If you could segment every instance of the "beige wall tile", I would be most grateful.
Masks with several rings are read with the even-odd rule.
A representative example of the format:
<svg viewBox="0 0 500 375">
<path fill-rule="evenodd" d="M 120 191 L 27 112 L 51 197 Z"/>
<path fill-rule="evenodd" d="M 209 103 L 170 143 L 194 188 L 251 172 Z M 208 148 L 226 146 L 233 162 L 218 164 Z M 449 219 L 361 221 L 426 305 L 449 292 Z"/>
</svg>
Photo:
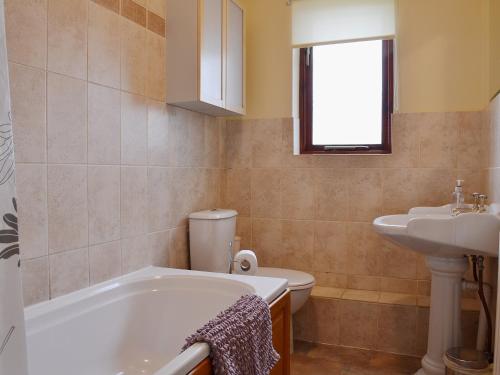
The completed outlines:
<svg viewBox="0 0 500 375">
<path fill-rule="evenodd" d="M 121 105 L 121 144 L 122 164 L 129 165 L 145 165 L 147 162 L 147 107 L 147 100 L 143 97 L 122 92 Z"/>
<path fill-rule="evenodd" d="M 88 1 L 84 0 L 76 0 L 72 1 L 60 0 L 48 0 L 48 70 L 54 72 L 67 75 L 81 79 L 86 79 L 87 75 L 87 37 L 88 15 Z"/>
<path fill-rule="evenodd" d="M 151 264 L 151 257 L 150 248 L 148 242 L 148 235 L 141 235 L 136 237 L 124 238 L 121 240 L 122 258 L 122 270 L 124 274 L 132 272 L 138 270 L 147 266 Z"/>
<path fill-rule="evenodd" d="M 50 255 L 50 293 L 51 299 L 89 286 L 89 267 L 88 248 L 84 248 L 75 250 L 67 251 L 58 254 Z"/>
<path fill-rule="evenodd" d="M 206 196 L 205 198 L 206 200 L 205 206 L 213 208 L 222 206 L 222 169 L 205 169 L 204 171 L 206 183 L 204 192 Z"/>
<path fill-rule="evenodd" d="M 115 88 L 120 88 L 120 15 L 90 1 L 89 6 L 88 46 L 88 79 L 90 81 Z"/>
<path fill-rule="evenodd" d="M 27 259 L 40 257 L 48 254 L 48 228 L 47 205 L 47 168 L 45 165 L 16 163 L 16 180 L 20 242 L 20 253 L 21 259 Z"/>
<path fill-rule="evenodd" d="M 174 176 L 171 169 L 160 167 L 150 167 L 148 170 L 148 212 L 149 217 L 148 222 L 149 223 L 148 228 L 149 232 L 163 231 L 174 226 L 173 208 L 174 206 L 175 198 L 173 189 L 171 188 L 174 184 Z"/>
<path fill-rule="evenodd" d="M 147 26 L 146 25 L 146 5 L 147 0 L 121 0 L 121 14 L 135 23 L 143 27 Z"/>
<path fill-rule="evenodd" d="M 90 282 L 91 285 L 102 282 L 121 275 L 122 271 L 121 258 L 122 258 L 121 249 L 121 241 L 115 241 L 89 247 Z"/>
<path fill-rule="evenodd" d="M 429 270 L 426 264 L 425 258 L 422 254 L 418 254 L 416 255 L 417 259 L 417 279 L 422 280 L 429 280 L 431 279 L 431 275 Z"/>
<path fill-rule="evenodd" d="M 350 156 L 346 155 L 313 155 L 313 167 L 318 168 L 347 168 L 349 163 Z"/>
<path fill-rule="evenodd" d="M 387 292 L 381 292 L 380 297 L 378 302 L 382 304 L 396 305 L 415 306 L 417 305 L 417 296 L 412 294 L 397 293 Z M 411 331 L 409 332 L 405 332 L 402 334 L 412 335 Z"/>
<path fill-rule="evenodd" d="M 314 175 L 312 170 L 306 169 L 285 169 L 282 174 L 281 185 L 281 212 L 282 218 L 291 219 L 300 219 L 309 220 L 314 218 L 314 188 L 313 181 Z"/>
<path fill-rule="evenodd" d="M 174 186 L 173 213 L 174 223 L 171 227 L 178 226 L 187 226 L 187 216 L 193 212 L 202 210 L 207 208 L 207 189 L 206 185 L 208 182 L 205 172 L 192 168 L 177 168 L 173 170 L 174 174 L 173 180 L 176 181 Z"/>
<path fill-rule="evenodd" d="M 416 170 L 418 185 L 418 196 L 419 205 L 424 206 L 437 206 L 449 203 L 451 200 L 451 195 L 455 186 L 454 173 L 448 169 L 442 169 L 424 168 Z"/>
<path fill-rule="evenodd" d="M 382 176 L 382 171 L 378 169 L 352 169 L 350 173 L 349 202 L 350 217 L 352 221 L 371 221 L 382 214 L 382 199 L 383 195 Z"/>
<path fill-rule="evenodd" d="M 163 103 L 150 100 L 148 104 L 148 161 L 149 165 L 160 166 L 175 166 L 175 145 L 177 141 L 181 141 L 176 137 L 175 125 L 171 122 L 171 108 L 168 107 Z"/>
<path fill-rule="evenodd" d="M 400 279 L 396 278 L 384 277 L 380 277 L 380 290 L 383 292 L 398 293 L 417 294 L 418 285 L 416 280 Z"/>
<path fill-rule="evenodd" d="M 44 69 L 46 67 L 47 53 L 47 0 L 39 0 L 35 1 L 25 0 L 7 0 L 5 3 L 5 20 L 8 54 L 9 60 L 26 65 Z"/>
<path fill-rule="evenodd" d="M 225 144 L 225 168 L 250 168 L 252 165 L 252 123 L 248 121 L 236 120 L 229 120 L 226 125 Z"/>
<path fill-rule="evenodd" d="M 221 168 L 221 149 L 223 146 L 221 134 L 221 123 L 226 120 L 222 119 L 213 117 L 205 115 L 204 118 L 204 144 L 203 167 L 212 168 Z"/>
<path fill-rule="evenodd" d="M 417 307 L 411 306 L 380 305 L 380 316 L 378 326 L 378 334 L 377 349 L 385 351 L 412 355 L 416 354 L 417 311 Z"/>
<path fill-rule="evenodd" d="M 118 14 L 120 13 L 120 0 L 90 0 L 97 4 L 101 5 L 101 6 L 106 8 Z"/>
<path fill-rule="evenodd" d="M 166 5 L 164 1 L 162 0 L 148 0 L 147 2 L 147 6 L 149 10 L 153 12 L 163 18 L 165 18 Z"/>
<path fill-rule="evenodd" d="M 91 245 L 120 239 L 120 166 L 88 166 L 88 194 L 89 216 L 89 242 Z"/>
<path fill-rule="evenodd" d="M 370 168 L 368 169 L 377 168 L 383 168 L 387 160 L 389 155 L 358 155 L 354 154 L 349 156 L 347 163 L 347 167 L 352 169 L 365 168 Z"/>
<path fill-rule="evenodd" d="M 346 169 L 314 169 L 314 180 L 309 183 L 314 183 L 314 216 L 316 220 L 322 220 L 345 221 L 349 219 L 349 191 L 350 183 L 349 179 L 350 171 Z"/>
<path fill-rule="evenodd" d="M 306 168 L 313 167 L 313 163 L 315 156 L 311 155 L 293 155 L 294 145 L 293 122 L 292 118 L 285 118 L 283 119 L 277 119 L 273 121 L 279 121 L 282 125 L 282 140 L 283 138 L 282 147 L 282 166 L 290 168 Z"/>
<path fill-rule="evenodd" d="M 416 169 L 404 168 L 398 168 L 396 169 L 387 169 L 383 171 L 383 212 L 385 215 L 390 214 L 396 214 L 407 213 L 409 209 L 419 205 L 419 192 L 420 188 L 418 175 Z"/>
<path fill-rule="evenodd" d="M 251 202 L 251 169 L 229 169 L 225 171 L 223 188 L 224 206 L 228 208 L 234 209 L 242 216 L 250 216 L 251 208 L 250 204 Z"/>
<path fill-rule="evenodd" d="M 139 234 L 143 234 L 147 232 L 148 215 L 147 210 L 147 167 L 121 167 L 121 234 L 122 238 L 132 237 Z"/>
<path fill-rule="evenodd" d="M 377 304 L 349 301 L 340 301 L 340 345 L 363 348 L 373 349 L 377 347 L 377 343 L 379 339 L 377 328 L 378 321 L 380 316 L 380 308 Z"/>
<path fill-rule="evenodd" d="M 121 45 L 121 88 L 132 93 L 145 95 L 146 81 L 147 55 L 145 48 L 146 44 L 146 29 L 122 17 L 121 22 L 121 34 L 122 38 Z"/>
<path fill-rule="evenodd" d="M 87 166 L 63 165 L 49 165 L 48 170 L 48 217 L 49 239 L 49 252 L 53 253 L 71 249 L 81 248 L 88 245 L 88 216 L 87 193 Z"/>
<path fill-rule="evenodd" d="M 340 273 L 346 272 L 349 244 L 347 227 L 347 223 L 341 222 L 322 222 L 316 221 L 314 224 L 314 239 L 313 270 L 318 271 Z"/>
<path fill-rule="evenodd" d="M 417 322 L 416 349 L 415 351 L 417 355 L 422 356 L 427 352 L 428 335 L 429 325 L 429 308 L 423 307 L 417 307 Z"/>
<path fill-rule="evenodd" d="M 430 296 L 431 282 L 430 280 L 418 280 L 417 283 L 417 294 L 419 295 L 423 295 Z"/>
<path fill-rule="evenodd" d="M 348 258 L 348 266 L 346 272 L 356 275 L 371 275 L 376 276 L 381 274 L 381 239 L 373 230 L 370 223 L 349 223 L 348 226 L 349 249 Z"/>
<path fill-rule="evenodd" d="M 278 120 L 251 120 L 252 134 L 252 163 L 253 167 L 278 167 L 282 166 L 283 144 L 282 121 Z"/>
<path fill-rule="evenodd" d="M 380 292 L 376 291 L 364 290 L 349 289 L 345 289 L 345 290 L 342 295 L 342 299 L 347 301 L 347 300 L 367 302 L 376 303 L 379 301 L 380 297 Z"/>
<path fill-rule="evenodd" d="M 205 126 L 204 116 L 200 114 L 182 109 L 176 109 L 173 117 L 176 129 L 176 137 L 180 140 L 190 139 L 190 142 L 186 142 L 180 141 L 176 142 L 176 165 L 183 167 L 202 167 L 205 163 L 204 159 L 205 153 L 205 137 L 204 124 Z"/>
<path fill-rule="evenodd" d="M 121 156 L 121 146 L 120 137 L 121 131 L 120 112 L 121 104 L 120 91 L 89 83 L 88 88 L 88 160 L 89 164 L 120 164 Z"/>
<path fill-rule="evenodd" d="M 40 258 L 25 260 L 21 261 L 21 268 L 24 306 L 26 306 L 45 301 L 49 299 L 49 270 L 48 257 L 46 256 Z"/>
<path fill-rule="evenodd" d="M 170 250 L 168 260 L 169 258 L 169 267 L 184 269 L 189 269 L 190 266 L 189 261 L 189 257 L 188 234 L 187 227 L 178 227 L 170 230 Z"/>
<path fill-rule="evenodd" d="M 394 168 L 403 168 L 416 167 L 418 163 L 419 153 L 418 124 L 416 120 L 419 114 L 398 114 L 393 114 L 392 121 L 391 137 L 392 147 L 392 155 L 387 155 L 384 159 L 384 166 Z"/>
<path fill-rule="evenodd" d="M 147 28 L 151 31 L 163 38 L 165 38 L 166 30 L 166 24 L 165 19 L 161 17 L 150 11 L 148 11 L 147 14 Z"/>
<path fill-rule="evenodd" d="M 248 217 L 242 217 L 240 214 L 237 218 L 236 235 L 241 238 L 240 247 L 242 249 L 252 249 L 252 219 Z"/>
<path fill-rule="evenodd" d="M 422 113 L 416 120 L 418 123 L 420 148 L 419 167 L 446 168 L 452 168 L 456 167 L 457 159 L 457 145 L 458 129 L 456 125 L 457 117 L 457 113 Z"/>
<path fill-rule="evenodd" d="M 259 262 L 263 266 L 281 267 L 283 259 L 282 243 L 281 242 L 282 238 L 281 231 L 282 229 L 280 220 L 270 219 L 252 219 L 252 240 L 255 253 L 256 252 Z"/>
<path fill-rule="evenodd" d="M 341 329 L 340 324 L 340 301 L 332 299 L 315 298 L 311 298 L 309 314 L 310 323 L 308 328 L 311 329 L 311 337 L 314 342 L 329 344 L 338 345 L 341 339 L 340 336 Z"/>
<path fill-rule="evenodd" d="M 54 163 L 87 163 L 87 82 L 48 72 L 47 85 L 48 157 L 49 162 Z"/>
<path fill-rule="evenodd" d="M 338 274 L 330 272 L 312 272 L 316 280 L 316 285 L 329 287 L 340 288 L 347 288 L 347 281 L 348 275 L 344 274 Z"/>
<path fill-rule="evenodd" d="M 457 156 L 457 168 L 465 168 L 478 169 L 486 167 L 483 154 L 486 151 L 482 141 L 482 133 L 481 129 L 482 125 L 482 112 L 464 112 L 458 114 L 458 133 Z"/>
<path fill-rule="evenodd" d="M 315 286 L 312 291 L 311 294 L 312 297 L 333 298 L 337 299 L 341 299 L 343 293 L 344 293 L 345 289 L 339 288 L 327 287 Z"/>
<path fill-rule="evenodd" d="M 382 245 L 379 252 L 382 264 L 381 270 L 383 276 L 410 279 L 416 279 L 417 275 L 417 253 L 401 247 L 393 243 L 383 239 Z"/>
<path fill-rule="evenodd" d="M 348 285 L 347 283 L 349 289 L 365 290 L 372 291 L 380 291 L 380 278 L 377 276 L 366 276 L 352 275 L 348 275 Z"/>
<path fill-rule="evenodd" d="M 167 267 L 169 264 L 169 257 L 171 241 L 170 235 L 170 231 L 159 232 L 153 233 L 149 235 L 149 244 L 151 256 L 152 265 L 162 267 Z"/>
<path fill-rule="evenodd" d="M 21 162 L 46 162 L 46 75 L 44 71 L 30 68 L 12 63 L 9 65 L 13 129 L 15 139 L 16 153 L 16 161 Z"/>
<path fill-rule="evenodd" d="M 281 197 L 279 188 L 281 180 L 282 172 L 280 169 L 252 169 L 251 172 L 247 171 L 247 173 L 251 173 L 251 207 L 252 217 L 279 218 L 281 213 Z"/>
<path fill-rule="evenodd" d="M 165 100 L 166 90 L 166 71 L 165 67 L 166 63 L 166 49 L 165 38 L 162 37 L 153 32 L 149 31 L 147 33 L 147 65 L 146 88 L 146 95 L 150 98 L 161 101 Z"/>
<path fill-rule="evenodd" d="M 282 262 L 282 266 L 286 268 L 296 269 L 308 272 L 312 271 L 313 261 L 314 227 L 314 222 L 310 221 L 299 221 L 283 220 L 281 223 L 281 238 L 283 255 Z"/>
</svg>

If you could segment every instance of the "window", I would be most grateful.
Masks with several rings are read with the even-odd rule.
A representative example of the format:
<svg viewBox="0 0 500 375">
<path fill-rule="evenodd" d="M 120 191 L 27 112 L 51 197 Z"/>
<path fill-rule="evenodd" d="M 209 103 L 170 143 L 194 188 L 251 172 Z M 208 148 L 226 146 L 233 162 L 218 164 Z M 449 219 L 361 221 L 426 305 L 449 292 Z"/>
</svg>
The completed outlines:
<svg viewBox="0 0 500 375">
<path fill-rule="evenodd" d="M 373 40 L 322 45 L 300 49 L 300 153 L 328 154 L 335 153 L 349 154 L 353 153 L 380 154 L 391 152 L 391 117 L 393 110 L 393 40 Z"/>
</svg>

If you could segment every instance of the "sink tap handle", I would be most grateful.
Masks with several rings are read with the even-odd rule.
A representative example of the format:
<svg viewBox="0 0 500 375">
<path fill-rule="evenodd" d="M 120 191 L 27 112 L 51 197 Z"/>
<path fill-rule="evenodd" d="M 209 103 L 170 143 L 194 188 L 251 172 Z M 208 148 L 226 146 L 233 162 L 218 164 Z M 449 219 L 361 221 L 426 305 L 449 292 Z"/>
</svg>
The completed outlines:
<svg viewBox="0 0 500 375">
<path fill-rule="evenodd" d="M 485 205 L 488 197 L 484 194 L 481 194 L 479 197 L 479 211 L 482 212 L 486 211 L 486 209 Z"/>
<path fill-rule="evenodd" d="M 479 198 L 481 194 L 477 192 L 476 192 L 472 194 L 473 200 L 473 211 L 478 211 L 479 209 Z"/>
</svg>

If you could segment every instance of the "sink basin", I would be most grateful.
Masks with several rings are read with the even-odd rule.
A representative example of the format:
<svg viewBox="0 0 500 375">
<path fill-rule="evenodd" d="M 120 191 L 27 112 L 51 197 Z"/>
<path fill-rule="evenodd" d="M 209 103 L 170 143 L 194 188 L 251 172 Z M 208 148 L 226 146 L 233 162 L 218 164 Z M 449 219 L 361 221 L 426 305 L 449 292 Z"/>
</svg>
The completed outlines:
<svg viewBox="0 0 500 375">
<path fill-rule="evenodd" d="M 420 375 L 445 375 L 445 367 L 443 361 L 443 355 L 448 348 L 461 346 L 461 307 L 462 279 L 469 265 L 467 255 L 499 257 L 500 206 L 492 203 L 484 213 L 465 213 L 455 216 L 451 214 L 453 206 L 449 205 L 438 207 L 419 207 L 411 209 L 408 214 L 384 216 L 374 220 L 373 225 L 375 230 L 389 240 L 426 256 L 426 263 L 431 273 L 432 279 L 427 353 L 422 360 L 422 368 L 415 374 Z"/>
<path fill-rule="evenodd" d="M 489 212 L 479 214 L 475 213 L 463 213 L 457 216 L 451 216 L 451 205 L 437 207 L 420 207 L 411 209 L 408 214 L 383 216 L 374 220 L 373 224 L 376 231 L 390 240 L 418 252 L 428 255 L 439 257 L 460 257 L 468 255 L 498 256 L 500 224 L 500 217 L 493 206 L 489 207 Z"/>
</svg>

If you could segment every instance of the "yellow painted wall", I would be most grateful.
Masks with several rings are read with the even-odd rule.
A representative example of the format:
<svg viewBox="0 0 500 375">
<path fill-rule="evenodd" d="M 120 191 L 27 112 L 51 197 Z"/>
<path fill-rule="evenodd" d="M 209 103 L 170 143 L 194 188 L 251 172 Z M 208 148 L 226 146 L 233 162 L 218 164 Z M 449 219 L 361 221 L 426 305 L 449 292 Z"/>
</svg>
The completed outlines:
<svg viewBox="0 0 500 375">
<path fill-rule="evenodd" d="M 489 70 L 488 40 L 489 28 L 489 2 L 496 2 L 497 9 L 499 0 L 399 0 L 399 98 L 400 112 L 430 112 L 479 110 L 484 108 L 490 95 Z M 247 118 L 260 118 L 288 117 L 292 114 L 291 60 L 291 10 L 284 0 L 243 0 L 247 10 Z"/>
<path fill-rule="evenodd" d="M 488 4 L 489 0 L 399 0 L 398 18 L 399 28 L 398 32 L 399 80 L 399 112 L 429 112 L 481 110 L 486 107 L 488 96 Z"/>
<path fill-rule="evenodd" d="M 490 82 L 489 93 L 490 98 L 497 93 L 500 89 L 500 0 L 491 0 L 490 9 Z"/>
<path fill-rule="evenodd" d="M 286 0 L 242 0 L 246 10 L 247 32 L 247 118 L 266 118 L 291 117 L 291 94 L 292 90 L 291 81 L 291 8 L 286 5 Z"/>
</svg>

